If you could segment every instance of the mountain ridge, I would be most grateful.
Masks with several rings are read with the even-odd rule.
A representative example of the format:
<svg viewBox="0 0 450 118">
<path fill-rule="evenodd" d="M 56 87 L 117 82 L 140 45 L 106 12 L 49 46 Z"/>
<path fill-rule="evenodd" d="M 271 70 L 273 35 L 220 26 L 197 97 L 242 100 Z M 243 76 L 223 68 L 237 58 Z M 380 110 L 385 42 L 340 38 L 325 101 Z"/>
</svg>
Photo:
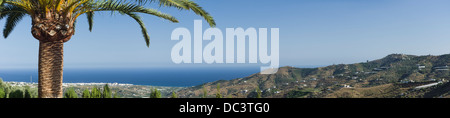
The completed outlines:
<svg viewBox="0 0 450 118">
<path fill-rule="evenodd" d="M 229 80 L 220 80 L 206 83 L 197 86 L 185 88 L 179 91 L 179 97 L 185 97 L 189 98 L 201 97 L 206 89 L 207 97 L 214 97 L 217 92 L 217 85 L 220 85 L 220 92 L 224 97 L 239 98 L 251 98 L 256 97 L 257 92 L 255 91 L 257 87 L 261 89 L 262 97 L 275 98 L 299 98 L 307 97 L 311 98 L 355 97 L 442 97 L 442 95 L 447 95 L 447 92 L 439 92 L 439 94 L 430 94 L 425 91 L 432 91 L 435 86 L 424 88 L 423 92 L 414 91 L 414 87 L 425 84 L 439 81 L 443 83 L 436 86 L 445 85 L 450 78 L 450 73 L 448 66 L 450 63 L 450 54 L 438 55 L 425 55 L 421 56 L 401 54 L 390 54 L 380 59 L 358 63 L 348 64 L 335 64 L 327 66 L 314 68 L 299 68 L 288 66 L 280 67 L 277 73 L 269 75 L 262 75 L 258 73 L 253 74 L 246 77 Z M 416 85 L 416 86 L 406 86 L 407 84 Z"/>
</svg>

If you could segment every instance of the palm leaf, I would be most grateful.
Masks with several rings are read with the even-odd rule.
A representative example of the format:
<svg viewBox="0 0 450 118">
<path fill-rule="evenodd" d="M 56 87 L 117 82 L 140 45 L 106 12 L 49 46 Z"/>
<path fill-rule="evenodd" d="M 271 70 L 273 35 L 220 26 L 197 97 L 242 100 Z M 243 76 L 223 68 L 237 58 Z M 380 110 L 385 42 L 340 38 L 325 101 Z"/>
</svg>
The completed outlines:
<svg viewBox="0 0 450 118">
<path fill-rule="evenodd" d="M 195 13 L 198 15 L 202 16 L 209 24 L 211 27 L 215 27 L 216 25 L 216 24 L 212 16 L 201 7 L 197 4 L 191 1 L 187 0 L 180 0 L 181 2 L 185 4 L 186 7 L 190 9 Z"/>
<path fill-rule="evenodd" d="M 142 34 L 144 35 L 142 36 L 146 39 L 145 40 L 147 47 L 149 47 L 150 38 L 147 32 L 147 30 L 142 20 L 139 15 L 138 15 L 134 13 L 124 13 L 131 17 L 140 25 Z"/>
<path fill-rule="evenodd" d="M 77 17 L 82 14 L 95 11 L 116 11 L 126 13 L 131 13 L 135 12 L 153 15 L 170 21 L 173 22 L 177 23 L 178 21 L 176 18 L 168 14 L 164 13 L 162 13 L 154 9 L 147 8 L 140 6 L 136 4 L 130 3 L 122 3 L 124 2 L 109 0 L 111 1 L 98 1 L 94 3 L 93 2 L 91 7 L 88 7 L 77 14 L 76 15 L 75 17 Z"/>
<path fill-rule="evenodd" d="M 189 10 L 191 10 L 198 15 L 202 16 L 209 24 L 211 27 L 215 27 L 216 25 L 216 24 L 212 16 L 196 3 L 192 1 L 188 0 L 157 0 L 158 1 L 160 6 L 173 7 L 180 9 Z M 136 0 L 140 3 L 143 3 L 148 0 Z M 156 0 L 150 0 L 150 2 L 155 2 Z"/>
<path fill-rule="evenodd" d="M 8 17 L 5 23 L 6 23 L 4 28 L 3 33 L 4 38 L 7 38 L 8 36 L 13 30 L 17 24 L 26 14 L 27 13 L 17 12 L 11 12 L 13 13 L 9 13 Z"/>
<path fill-rule="evenodd" d="M 33 9 L 33 5 L 31 4 L 32 3 L 26 0 L 3 0 L 3 4 L 5 3 L 11 5 L 19 7 L 23 9 L 29 13 L 30 14 L 32 14 L 35 9 Z"/>
<path fill-rule="evenodd" d="M 26 13 L 28 12 L 23 9 L 19 7 L 11 5 L 8 5 L 0 7 L 0 20 L 7 16 L 11 13 L 18 12 L 22 13 Z"/>
<path fill-rule="evenodd" d="M 27 14 L 34 17 L 35 13 L 39 14 L 44 13 L 49 13 L 49 11 L 56 11 L 63 14 L 61 15 L 71 16 L 72 20 L 76 20 L 79 15 L 86 13 L 87 18 L 89 26 L 89 31 L 92 31 L 93 25 L 93 20 L 94 12 L 99 11 L 105 11 L 118 12 L 124 15 L 128 15 L 132 18 L 140 25 L 143 36 L 145 39 L 147 46 L 149 46 L 150 37 L 149 36 L 146 28 L 141 18 L 138 13 L 153 15 L 172 22 L 179 22 L 176 18 L 166 13 L 162 13 L 157 10 L 149 8 L 145 8 L 144 5 L 148 3 L 158 2 L 160 6 L 167 7 L 173 7 L 182 10 L 191 10 L 198 15 L 204 18 L 208 22 L 210 26 L 214 27 L 216 24 L 212 16 L 196 3 L 192 1 L 188 0 L 0 0 L 0 20 L 7 17 L 7 19 L 3 34 L 5 38 L 9 35 L 19 21 Z M 75 21 L 73 25 L 75 28 Z M 6 3 L 6 5 L 2 4 Z"/>
<path fill-rule="evenodd" d="M 89 31 L 93 32 L 92 31 L 93 23 L 93 18 L 94 12 L 87 12 L 86 14 L 89 26 Z"/>
</svg>

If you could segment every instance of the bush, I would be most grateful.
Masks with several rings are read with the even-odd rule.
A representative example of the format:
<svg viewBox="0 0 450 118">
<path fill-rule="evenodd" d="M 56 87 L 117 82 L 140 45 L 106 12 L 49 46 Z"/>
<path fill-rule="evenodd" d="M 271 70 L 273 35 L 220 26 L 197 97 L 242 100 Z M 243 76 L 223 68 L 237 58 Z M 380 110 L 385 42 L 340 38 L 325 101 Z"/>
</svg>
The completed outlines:
<svg viewBox="0 0 450 118">
<path fill-rule="evenodd" d="M 6 94 L 3 89 L 3 88 L 0 87 L 0 98 L 6 98 Z"/>
<path fill-rule="evenodd" d="M 24 98 L 24 92 L 20 90 L 16 90 L 14 91 L 9 94 L 9 98 Z"/>
<path fill-rule="evenodd" d="M 161 94 L 160 91 L 155 88 L 150 95 L 150 98 L 161 98 Z"/>
<path fill-rule="evenodd" d="M 25 89 L 24 99 L 25 98 L 32 98 L 31 94 L 29 90 L 30 89 Z"/>
<path fill-rule="evenodd" d="M 95 86 L 92 90 L 90 98 L 102 98 L 102 94 L 98 88 L 96 87 Z"/>
<path fill-rule="evenodd" d="M 310 91 L 298 90 L 291 90 L 293 91 L 289 91 L 286 95 L 286 98 L 296 98 L 303 97 L 311 93 Z"/>
<path fill-rule="evenodd" d="M 103 97 L 104 98 L 111 98 L 112 96 L 112 94 L 110 89 L 108 85 L 109 84 L 105 84 L 103 90 L 102 98 Z"/>
<path fill-rule="evenodd" d="M 64 95 L 64 98 L 78 98 L 78 96 L 73 88 L 69 88 L 71 89 L 68 89 Z"/>
<path fill-rule="evenodd" d="M 171 97 L 172 98 L 178 98 L 175 92 L 173 90 Z"/>
<path fill-rule="evenodd" d="M 85 89 L 82 94 L 82 98 L 90 98 L 90 93 L 88 89 Z"/>
</svg>

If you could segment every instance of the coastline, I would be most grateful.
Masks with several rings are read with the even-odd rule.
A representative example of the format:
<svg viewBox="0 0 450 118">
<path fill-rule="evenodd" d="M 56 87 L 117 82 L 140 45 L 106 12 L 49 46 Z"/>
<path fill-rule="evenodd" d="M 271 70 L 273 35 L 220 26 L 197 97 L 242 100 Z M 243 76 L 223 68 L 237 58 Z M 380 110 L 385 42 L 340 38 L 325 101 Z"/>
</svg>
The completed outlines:
<svg viewBox="0 0 450 118">
<path fill-rule="evenodd" d="M 200 85 L 204 83 L 210 82 L 218 80 L 229 80 L 247 76 L 259 72 L 258 68 L 235 68 L 231 67 L 221 68 L 208 67 L 202 68 L 198 67 L 193 69 L 179 68 L 149 69 L 128 68 L 124 69 L 117 69 L 113 68 L 109 69 L 65 69 L 63 83 L 120 83 L 138 85 L 162 86 L 179 87 L 190 87 Z M 5 81 L 30 82 L 38 82 L 38 75 L 37 70 L 30 69 L 26 69 L 4 70 L 0 69 L 0 77 Z"/>
<path fill-rule="evenodd" d="M 133 84 L 125 83 L 121 83 L 113 82 L 115 83 L 98 82 L 92 82 L 90 83 L 63 83 L 63 87 L 72 86 L 94 86 L 92 85 L 102 86 L 106 84 L 108 84 L 110 86 L 132 86 Z M 33 82 L 29 82 L 13 81 L 2 81 L 9 84 L 12 86 L 25 86 L 36 85 L 39 83 Z M 142 86 L 152 86 L 150 85 L 139 85 Z"/>
<path fill-rule="evenodd" d="M 63 83 L 63 87 L 74 86 L 105 86 L 103 85 L 108 84 L 108 86 L 144 86 L 161 87 L 171 87 L 184 88 L 186 87 L 176 86 L 167 86 L 149 85 L 142 85 L 126 83 L 121 83 L 115 82 L 111 83 L 105 82 L 78 82 L 74 83 Z M 33 86 L 33 85 L 37 86 L 38 83 L 36 82 L 32 82 L 14 81 L 2 81 L 9 84 L 12 86 Z"/>
<path fill-rule="evenodd" d="M 82 91 L 88 89 L 88 90 L 92 90 L 92 88 L 97 88 L 101 90 L 102 92 L 104 84 L 108 84 L 108 85 L 113 92 L 118 94 L 121 98 L 148 98 L 153 89 L 156 89 L 160 91 L 164 98 L 170 96 L 171 92 L 177 92 L 186 87 L 179 87 L 163 86 L 141 85 L 137 85 L 125 83 L 115 83 L 97 82 L 93 82 L 91 83 L 63 83 L 63 91 L 65 91 L 69 89 L 70 88 L 75 90 L 79 97 L 81 97 L 82 93 Z M 34 82 L 29 82 L 7 81 L 3 81 L 3 82 L 8 84 L 12 87 L 14 88 L 18 88 L 22 90 L 25 88 L 29 87 L 31 91 L 37 95 L 37 91 L 38 83 Z"/>
</svg>

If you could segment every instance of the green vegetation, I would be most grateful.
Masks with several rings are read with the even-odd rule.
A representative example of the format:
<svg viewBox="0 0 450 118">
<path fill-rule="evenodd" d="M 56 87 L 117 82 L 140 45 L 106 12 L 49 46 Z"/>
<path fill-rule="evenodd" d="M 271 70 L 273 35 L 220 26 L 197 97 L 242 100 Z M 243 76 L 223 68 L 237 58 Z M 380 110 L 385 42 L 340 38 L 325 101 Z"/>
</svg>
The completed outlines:
<svg viewBox="0 0 450 118">
<path fill-rule="evenodd" d="M 98 88 L 96 87 L 92 88 L 92 89 L 91 93 L 90 98 L 102 98 L 102 94 Z"/>
<path fill-rule="evenodd" d="M 47 71 L 39 71 L 38 75 L 40 80 L 45 80 L 38 83 L 40 87 L 38 89 L 40 98 L 59 98 L 63 96 L 61 91 L 63 91 L 62 82 L 56 82 L 48 81 L 46 80 L 62 81 L 63 77 L 58 74 L 51 74 L 54 73 L 63 73 L 63 44 L 71 39 L 75 32 L 76 21 L 79 16 L 84 14 L 86 16 L 89 27 L 89 31 L 91 31 L 93 26 L 93 21 L 95 13 L 108 11 L 112 13 L 119 12 L 120 15 L 129 16 L 139 24 L 141 32 L 147 47 L 150 47 L 150 37 L 145 26 L 140 14 L 152 15 L 174 23 L 180 22 L 174 17 L 166 13 L 162 13 L 155 9 L 147 8 L 148 4 L 156 2 L 161 7 L 177 8 L 179 10 L 188 10 L 192 11 L 197 15 L 202 17 L 213 28 L 216 24 L 212 16 L 196 3 L 189 0 L 70 0 L 66 1 L 56 0 L 0 0 L 0 19 L 6 18 L 3 35 L 6 39 L 18 24 L 24 17 L 29 16 L 31 19 L 31 33 L 39 42 L 39 63 L 38 70 L 49 70 Z M 42 76 L 44 75 L 52 75 L 50 76 Z"/>
<path fill-rule="evenodd" d="M 257 86 L 256 85 L 256 90 L 255 90 L 257 94 L 256 98 L 263 98 L 261 97 L 262 93 L 259 87 Z"/>
<path fill-rule="evenodd" d="M 78 98 L 78 96 L 73 88 L 69 88 L 71 89 L 68 89 L 64 95 L 64 98 Z"/>
<path fill-rule="evenodd" d="M 6 83 L 3 82 L 2 78 L 0 78 L 0 98 L 8 98 L 9 90 L 10 90 L 10 86 Z"/>
<path fill-rule="evenodd" d="M 203 90 L 202 98 L 207 98 L 207 90 L 204 85 L 202 86 Z"/>
<path fill-rule="evenodd" d="M 0 88 L 0 98 L 6 98 L 6 94 L 3 89 L 4 88 Z"/>
<path fill-rule="evenodd" d="M 220 83 L 217 84 L 217 89 L 216 98 L 222 98 L 222 96 L 220 92 Z"/>
<path fill-rule="evenodd" d="M 26 90 L 25 88 L 24 98 L 32 98 L 31 94 L 28 88 Z"/>
<path fill-rule="evenodd" d="M 15 90 L 9 94 L 9 98 L 24 98 L 24 92 L 21 90 Z"/>
<path fill-rule="evenodd" d="M 37 96 L 37 88 L 31 88 L 28 86 L 13 86 L 8 83 L 4 82 L 3 81 L 1 77 L 0 79 L 0 98 L 33 98 Z"/>
<path fill-rule="evenodd" d="M 231 96 L 237 98 L 257 98 L 260 96 L 266 98 L 279 98 L 283 97 L 294 98 L 318 98 L 329 97 L 333 98 L 340 97 L 374 98 L 379 97 L 385 98 L 396 97 L 446 97 L 450 98 L 450 92 L 446 89 L 450 90 L 447 83 L 450 79 L 450 54 L 435 56 L 431 55 L 419 56 L 400 54 L 392 54 L 380 59 L 352 64 L 342 64 L 332 65 L 324 67 L 312 68 L 280 67 L 277 73 L 268 75 L 254 74 L 246 77 L 225 81 L 217 81 L 203 84 L 203 95 L 202 90 L 199 86 L 183 89 L 178 92 L 178 96 L 183 97 L 189 97 L 204 96 L 207 88 L 212 88 L 220 83 L 221 89 L 226 91 L 226 93 L 221 92 L 222 96 Z M 444 83 L 424 89 L 416 90 L 415 87 L 438 82 Z M 262 93 L 257 93 L 259 88 Z"/>
<path fill-rule="evenodd" d="M 63 98 L 74 98 L 68 96 L 75 96 L 76 93 L 77 98 L 102 98 L 106 97 L 110 95 L 110 98 L 119 98 L 123 97 L 130 98 L 137 98 L 148 97 L 148 93 L 152 91 L 157 88 L 162 96 L 171 96 L 172 92 L 176 93 L 180 89 L 184 87 L 166 87 L 156 86 L 134 85 L 128 85 L 110 86 L 110 84 L 106 85 L 105 83 L 100 89 L 99 85 L 70 85 L 64 88 Z M 0 77 L 0 98 L 9 98 L 10 93 L 16 90 L 19 90 L 23 92 L 23 98 L 38 98 L 37 91 L 37 84 L 26 83 L 26 84 L 14 82 L 3 82 Z M 109 94 L 109 95 L 105 95 L 104 93 Z M 92 94 L 90 91 L 94 91 Z M 91 96 L 93 94 L 96 96 Z"/>
<path fill-rule="evenodd" d="M 173 90 L 171 97 L 172 98 L 178 98 L 175 92 Z"/>
<path fill-rule="evenodd" d="M 102 98 L 111 98 L 112 96 L 111 90 L 110 89 L 108 85 L 109 84 L 105 84 L 103 88 Z"/>
<path fill-rule="evenodd" d="M 115 95 L 114 93 L 113 95 L 110 88 L 107 83 L 103 87 L 103 92 L 101 92 L 101 90 L 95 86 L 92 88 L 92 92 L 89 92 L 89 89 L 84 89 L 82 93 L 81 92 L 81 97 L 84 98 L 119 98 L 119 97 L 116 91 Z M 64 98 L 78 98 L 78 94 L 75 92 L 74 88 L 69 88 L 64 94 Z"/>
<path fill-rule="evenodd" d="M 85 89 L 82 94 L 82 98 L 90 98 L 90 93 L 88 89 Z"/>
<path fill-rule="evenodd" d="M 315 90 L 311 88 L 306 88 L 308 89 L 295 90 L 289 91 L 286 95 L 285 97 L 288 98 L 300 98 L 305 97 L 310 94 L 314 92 Z"/>
<path fill-rule="evenodd" d="M 157 89 L 155 88 L 150 94 L 150 98 L 161 98 L 162 96 L 161 97 L 161 92 Z"/>
</svg>

